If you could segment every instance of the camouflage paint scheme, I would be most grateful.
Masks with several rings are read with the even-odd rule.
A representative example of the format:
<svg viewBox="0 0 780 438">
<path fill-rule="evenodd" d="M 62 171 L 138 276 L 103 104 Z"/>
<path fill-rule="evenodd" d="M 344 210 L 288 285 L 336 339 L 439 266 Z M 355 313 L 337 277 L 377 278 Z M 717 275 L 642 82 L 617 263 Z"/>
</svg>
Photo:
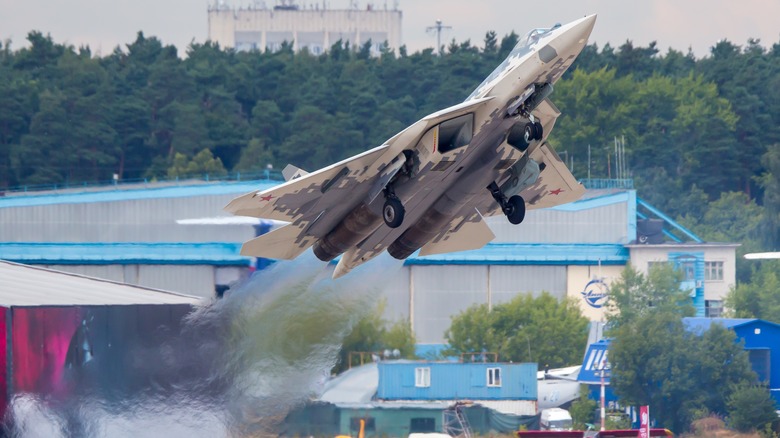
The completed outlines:
<svg viewBox="0 0 780 438">
<path fill-rule="evenodd" d="M 524 199 L 527 209 L 546 208 L 578 200 L 586 190 L 576 180 L 546 140 L 561 112 L 545 97 L 528 112 L 511 111 L 537 86 L 555 83 L 572 63 L 585 45 L 595 23 L 596 16 L 592 15 L 561 26 L 532 30 L 484 82 L 462 103 L 427 116 L 373 149 L 312 173 L 293 168 L 287 182 L 266 191 L 249 193 L 233 200 L 224 208 L 233 214 L 285 221 L 289 224 L 243 244 L 241 254 L 280 259 L 292 259 L 330 234 L 332 239 L 344 234 L 334 232 L 354 210 L 362 209 L 381 219 L 384 201 L 383 190 L 389 183 L 406 211 L 400 227 L 391 228 L 381 220 L 365 224 L 366 228 L 349 236 L 360 240 L 344 251 L 333 275 L 338 277 L 381 253 L 425 216 L 439 218 L 433 238 L 421 244 L 421 255 L 442 253 L 481 248 L 495 237 L 482 218 L 502 213 L 502 208 L 486 187 L 495 181 L 506 197 L 518 194 Z M 443 152 L 437 150 L 440 124 L 464 115 L 473 115 L 472 136 L 467 145 Z M 543 125 L 543 138 L 529 142 L 524 151 L 511 145 L 506 141 L 513 127 L 523 127 L 532 118 Z"/>
</svg>

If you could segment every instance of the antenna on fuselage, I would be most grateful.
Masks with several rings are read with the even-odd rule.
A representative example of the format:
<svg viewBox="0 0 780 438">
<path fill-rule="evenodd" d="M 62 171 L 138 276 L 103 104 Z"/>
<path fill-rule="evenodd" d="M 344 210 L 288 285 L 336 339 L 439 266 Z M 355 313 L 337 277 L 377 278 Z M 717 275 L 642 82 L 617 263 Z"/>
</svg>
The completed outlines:
<svg viewBox="0 0 780 438">
<path fill-rule="evenodd" d="M 437 19 L 435 26 L 430 26 L 426 28 L 427 32 L 435 31 L 437 34 L 437 54 L 441 57 L 441 34 L 442 30 L 448 29 L 452 29 L 452 26 L 444 26 L 441 19 Z"/>
</svg>

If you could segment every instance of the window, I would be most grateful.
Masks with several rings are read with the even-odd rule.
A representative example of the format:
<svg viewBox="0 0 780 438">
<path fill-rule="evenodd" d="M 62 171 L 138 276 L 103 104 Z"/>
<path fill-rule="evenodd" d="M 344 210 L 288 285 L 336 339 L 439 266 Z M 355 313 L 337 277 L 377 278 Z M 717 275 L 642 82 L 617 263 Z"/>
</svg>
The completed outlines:
<svg viewBox="0 0 780 438">
<path fill-rule="evenodd" d="M 501 387 L 501 368 L 487 368 L 487 387 Z"/>
<path fill-rule="evenodd" d="M 430 367 L 421 367 L 415 369 L 415 387 L 430 387 Z"/>
<path fill-rule="evenodd" d="M 723 281 L 723 261 L 705 261 L 705 281 Z"/>
<path fill-rule="evenodd" d="M 705 300 L 705 316 L 707 317 L 714 318 L 721 317 L 723 310 L 723 305 L 721 300 Z"/>
<path fill-rule="evenodd" d="M 419 433 L 436 432 L 435 418 L 412 418 L 410 421 L 410 433 Z"/>
</svg>

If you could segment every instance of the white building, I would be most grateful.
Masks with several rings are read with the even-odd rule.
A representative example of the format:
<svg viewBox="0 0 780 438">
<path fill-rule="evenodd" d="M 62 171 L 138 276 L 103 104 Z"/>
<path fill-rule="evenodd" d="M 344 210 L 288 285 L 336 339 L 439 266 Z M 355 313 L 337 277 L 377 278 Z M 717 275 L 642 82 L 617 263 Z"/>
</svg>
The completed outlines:
<svg viewBox="0 0 780 438">
<path fill-rule="evenodd" d="M 321 4 L 313 4 L 300 6 L 290 2 L 270 8 L 265 8 L 264 3 L 246 8 L 233 8 L 221 3 L 208 9 L 209 39 L 225 47 L 241 51 L 254 50 L 278 51 L 284 42 L 292 43 L 295 52 L 306 48 L 312 53 L 319 56 L 340 40 L 352 47 L 359 47 L 370 40 L 372 44 L 372 54 L 378 54 L 382 45 L 386 42 L 392 50 L 401 47 L 401 26 L 402 12 L 395 6 L 390 10 L 386 3 L 380 7 L 374 6 L 370 3 L 365 8 L 339 9 L 327 9 Z"/>
</svg>

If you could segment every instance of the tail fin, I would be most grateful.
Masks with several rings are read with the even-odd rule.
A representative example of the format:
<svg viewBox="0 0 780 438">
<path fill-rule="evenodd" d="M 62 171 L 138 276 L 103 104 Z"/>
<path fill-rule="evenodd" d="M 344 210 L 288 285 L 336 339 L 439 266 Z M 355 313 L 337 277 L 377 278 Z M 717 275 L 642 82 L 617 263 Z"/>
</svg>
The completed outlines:
<svg viewBox="0 0 780 438">
<path fill-rule="evenodd" d="M 282 173 L 285 181 L 289 181 L 306 175 L 309 173 L 291 164 L 289 164 L 283 169 Z"/>
</svg>

